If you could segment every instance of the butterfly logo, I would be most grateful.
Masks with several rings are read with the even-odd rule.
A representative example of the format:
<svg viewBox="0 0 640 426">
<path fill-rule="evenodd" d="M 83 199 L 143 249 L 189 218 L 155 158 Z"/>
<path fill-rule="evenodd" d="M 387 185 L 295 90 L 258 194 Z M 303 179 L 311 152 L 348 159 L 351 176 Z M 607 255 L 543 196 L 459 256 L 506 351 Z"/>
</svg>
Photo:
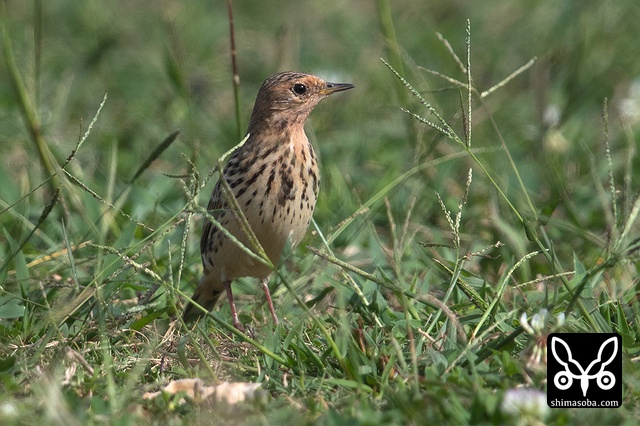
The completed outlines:
<svg viewBox="0 0 640 426">
<path fill-rule="evenodd" d="M 588 389 L 590 380 L 595 379 L 598 386 L 603 390 L 609 390 L 615 385 L 616 381 L 614 374 L 604 369 L 614 360 L 618 350 L 618 341 L 616 337 L 612 337 L 603 342 L 599 349 L 597 358 L 593 361 L 584 369 L 579 362 L 574 359 L 571 350 L 565 341 L 558 337 L 553 336 L 551 340 L 551 351 L 556 361 L 564 367 L 564 371 L 556 373 L 553 380 L 556 387 L 561 390 L 565 390 L 571 387 L 574 379 L 579 380 L 583 395 L 585 398 Z M 605 361 L 603 359 L 605 348 L 613 344 L 611 356 Z M 572 371 L 579 371 L 578 375 Z"/>
</svg>

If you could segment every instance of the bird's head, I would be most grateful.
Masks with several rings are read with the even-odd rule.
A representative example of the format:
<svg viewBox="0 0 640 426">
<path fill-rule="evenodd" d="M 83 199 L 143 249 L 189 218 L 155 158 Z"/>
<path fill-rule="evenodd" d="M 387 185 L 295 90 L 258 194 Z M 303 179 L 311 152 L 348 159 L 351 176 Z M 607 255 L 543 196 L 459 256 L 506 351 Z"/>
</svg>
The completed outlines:
<svg viewBox="0 0 640 426">
<path fill-rule="evenodd" d="M 313 75 L 296 72 L 282 72 L 271 76 L 265 80 L 258 93 L 250 124 L 255 125 L 262 121 L 273 121 L 280 122 L 285 121 L 302 123 L 317 104 L 323 99 L 333 93 L 350 89 L 355 86 L 351 84 L 337 83 L 331 83 Z"/>
</svg>

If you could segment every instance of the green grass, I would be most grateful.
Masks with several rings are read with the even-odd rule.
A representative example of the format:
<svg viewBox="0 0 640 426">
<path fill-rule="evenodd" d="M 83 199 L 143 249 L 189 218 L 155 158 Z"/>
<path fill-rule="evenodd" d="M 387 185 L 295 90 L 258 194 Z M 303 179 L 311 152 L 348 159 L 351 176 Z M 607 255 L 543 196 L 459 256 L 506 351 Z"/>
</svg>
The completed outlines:
<svg viewBox="0 0 640 426">
<path fill-rule="evenodd" d="M 637 142 L 640 130 L 637 45 L 640 10 L 633 2 L 483 2 L 482 8 L 470 2 L 287 2 L 234 2 L 240 86 L 235 98 L 229 54 L 228 18 L 225 2 L 191 2 L 151 6 L 128 2 L 107 10 L 102 2 L 5 2 L 1 8 L 3 36 L 0 89 L 0 424 L 66 423 L 361 424 L 636 424 L 640 416 L 638 358 L 639 216 Z M 250 337 L 233 330 L 226 301 L 194 329 L 175 321 L 200 276 L 199 233 L 218 158 L 238 143 L 238 128 L 245 128 L 258 85 L 271 73 L 285 69 L 308 71 L 336 81 L 355 83 L 357 89 L 323 102 L 311 115 L 306 131 L 319 152 L 323 179 L 314 223 L 302 245 L 283 259 L 270 285 L 282 324 L 275 328 L 258 285 L 249 279 L 234 283 L 241 319 L 254 333 Z M 522 413 L 513 417 L 502 405 L 518 387 L 545 392 L 547 379 L 539 341 L 551 331 L 619 332 L 623 339 L 623 407 L 616 409 L 552 409 L 542 418 Z M 259 397 L 238 406 L 201 402 L 168 394 L 149 401 L 142 396 L 176 380 L 199 377 L 210 387 L 225 381 L 261 383 Z M 521 326 L 522 315 L 542 316 L 538 327 Z"/>
</svg>

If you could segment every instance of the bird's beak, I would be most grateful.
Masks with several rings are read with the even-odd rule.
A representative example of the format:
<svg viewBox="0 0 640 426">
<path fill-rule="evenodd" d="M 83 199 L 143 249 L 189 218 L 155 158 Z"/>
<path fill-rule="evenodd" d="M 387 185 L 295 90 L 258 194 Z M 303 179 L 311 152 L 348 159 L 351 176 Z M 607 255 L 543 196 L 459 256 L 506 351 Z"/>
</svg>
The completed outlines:
<svg viewBox="0 0 640 426">
<path fill-rule="evenodd" d="M 356 87 L 352 84 L 342 83 L 336 83 L 326 82 L 326 86 L 319 91 L 323 95 L 330 95 L 330 94 L 350 89 Z"/>
</svg>

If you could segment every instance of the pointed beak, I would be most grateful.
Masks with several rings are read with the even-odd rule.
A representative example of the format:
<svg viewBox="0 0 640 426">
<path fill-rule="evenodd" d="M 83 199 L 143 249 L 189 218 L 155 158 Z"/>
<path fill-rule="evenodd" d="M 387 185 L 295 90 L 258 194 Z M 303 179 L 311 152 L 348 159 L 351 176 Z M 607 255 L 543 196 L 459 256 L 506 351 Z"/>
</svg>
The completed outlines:
<svg viewBox="0 0 640 426">
<path fill-rule="evenodd" d="M 326 86 L 319 91 L 323 95 L 330 95 L 330 94 L 338 92 L 347 90 L 356 87 L 352 84 L 342 83 L 336 83 L 326 82 Z"/>
</svg>

